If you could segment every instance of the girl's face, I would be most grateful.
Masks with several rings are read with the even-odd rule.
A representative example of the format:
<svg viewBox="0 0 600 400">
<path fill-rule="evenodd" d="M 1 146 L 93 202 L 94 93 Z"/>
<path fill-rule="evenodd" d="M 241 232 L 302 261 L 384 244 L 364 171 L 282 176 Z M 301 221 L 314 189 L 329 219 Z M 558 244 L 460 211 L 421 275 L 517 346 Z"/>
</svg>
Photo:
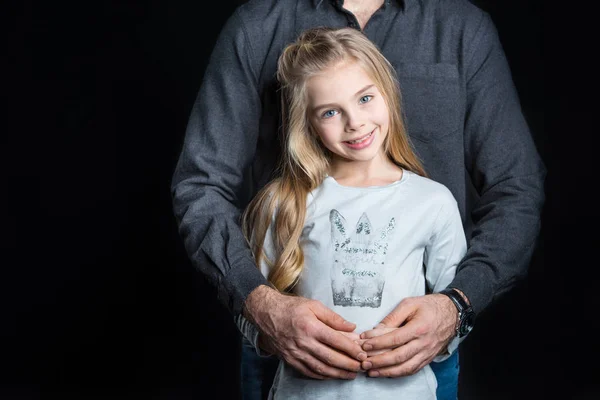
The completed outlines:
<svg viewBox="0 0 600 400">
<path fill-rule="evenodd" d="M 389 112 L 384 98 L 373 81 L 358 62 L 350 61 L 335 65 L 312 77 L 307 81 L 308 107 L 308 117 L 311 124 L 319 136 L 323 145 L 333 153 L 332 162 L 358 162 L 367 164 L 383 159 L 384 155 L 383 145 L 389 128 Z"/>
</svg>

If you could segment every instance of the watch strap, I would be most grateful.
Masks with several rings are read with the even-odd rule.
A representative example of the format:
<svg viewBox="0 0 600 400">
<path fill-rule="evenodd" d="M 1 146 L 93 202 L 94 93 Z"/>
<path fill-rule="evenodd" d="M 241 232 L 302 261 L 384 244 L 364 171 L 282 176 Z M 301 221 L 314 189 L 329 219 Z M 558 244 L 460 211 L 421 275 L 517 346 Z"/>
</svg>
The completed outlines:
<svg viewBox="0 0 600 400">
<path fill-rule="evenodd" d="M 470 305 L 468 304 L 457 290 L 453 288 L 446 288 L 439 292 L 439 293 L 447 295 L 453 302 L 457 308 L 459 312 L 460 314 L 469 308 L 470 308 Z"/>
<path fill-rule="evenodd" d="M 467 319 L 471 321 L 474 314 L 471 307 L 457 290 L 453 288 L 446 288 L 438 293 L 443 294 L 449 297 L 456 307 L 458 312 L 458 316 L 456 325 L 455 329 L 455 333 L 457 337 L 463 337 L 466 333 L 463 326 Z"/>
</svg>

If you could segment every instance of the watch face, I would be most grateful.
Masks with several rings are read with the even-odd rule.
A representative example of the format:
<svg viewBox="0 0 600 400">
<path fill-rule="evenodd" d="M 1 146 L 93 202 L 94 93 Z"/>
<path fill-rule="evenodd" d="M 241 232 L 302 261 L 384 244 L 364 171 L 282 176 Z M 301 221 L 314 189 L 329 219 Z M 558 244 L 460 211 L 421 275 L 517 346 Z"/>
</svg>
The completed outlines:
<svg viewBox="0 0 600 400">
<path fill-rule="evenodd" d="M 459 333 L 461 337 L 465 335 L 471 331 L 473 327 L 474 323 L 474 313 L 470 312 L 467 312 L 465 316 L 460 325 L 460 331 Z"/>
</svg>

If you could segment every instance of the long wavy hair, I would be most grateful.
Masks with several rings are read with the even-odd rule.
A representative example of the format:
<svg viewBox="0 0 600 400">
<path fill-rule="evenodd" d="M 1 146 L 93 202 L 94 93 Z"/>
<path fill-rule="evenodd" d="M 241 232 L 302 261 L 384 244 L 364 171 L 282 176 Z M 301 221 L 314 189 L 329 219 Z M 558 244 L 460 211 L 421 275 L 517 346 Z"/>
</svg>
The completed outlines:
<svg viewBox="0 0 600 400">
<path fill-rule="evenodd" d="M 295 42 L 286 47 L 278 60 L 277 78 L 281 86 L 283 115 L 283 152 L 278 169 L 277 177 L 260 190 L 242 214 L 242 227 L 258 266 L 264 261 L 270 266 L 269 282 L 282 292 L 292 292 L 303 268 L 304 258 L 300 237 L 304 226 L 308 194 L 322 183 L 327 174 L 332 154 L 320 142 L 317 134 L 309 122 L 306 83 L 310 78 L 331 67 L 343 62 L 358 62 L 374 82 L 388 106 L 390 118 L 389 131 L 383 144 L 385 153 L 393 163 L 422 176 L 426 174 L 408 139 L 402 116 L 400 92 L 395 70 L 375 45 L 361 32 L 352 28 L 313 28 L 302 33 Z M 274 251 L 273 260 L 265 255 L 263 244 L 270 226 Z"/>
</svg>

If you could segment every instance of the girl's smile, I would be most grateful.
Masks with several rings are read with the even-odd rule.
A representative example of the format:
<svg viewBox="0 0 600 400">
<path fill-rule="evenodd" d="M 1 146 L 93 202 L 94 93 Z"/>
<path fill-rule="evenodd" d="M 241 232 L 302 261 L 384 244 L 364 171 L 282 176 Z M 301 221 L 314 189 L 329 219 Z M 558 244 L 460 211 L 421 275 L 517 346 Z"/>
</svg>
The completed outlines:
<svg viewBox="0 0 600 400">
<path fill-rule="evenodd" d="M 367 147 L 373 142 L 375 134 L 375 129 L 366 135 L 353 140 L 343 142 L 347 145 L 347 146 L 354 150 L 359 150 L 363 149 Z"/>
</svg>

